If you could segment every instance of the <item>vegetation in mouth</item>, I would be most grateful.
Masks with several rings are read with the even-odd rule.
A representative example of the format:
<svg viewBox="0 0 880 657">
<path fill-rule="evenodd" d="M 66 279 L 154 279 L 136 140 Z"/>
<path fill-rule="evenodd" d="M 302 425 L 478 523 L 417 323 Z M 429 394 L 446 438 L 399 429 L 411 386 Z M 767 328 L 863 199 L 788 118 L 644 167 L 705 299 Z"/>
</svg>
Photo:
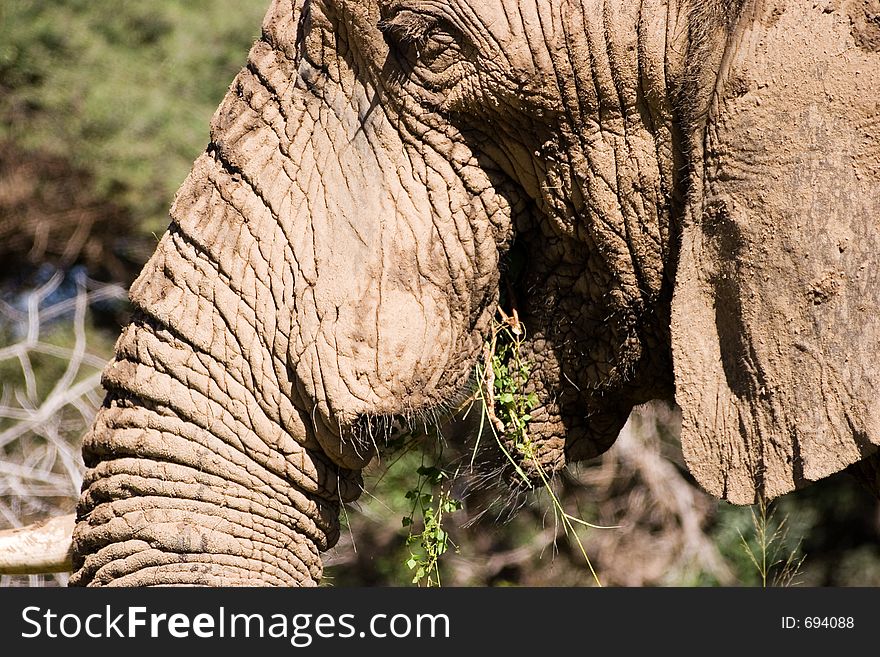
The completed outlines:
<svg viewBox="0 0 880 657">
<path fill-rule="evenodd" d="M 597 585 L 602 585 L 578 533 L 575 525 L 598 529 L 611 529 L 589 523 L 567 512 L 551 486 L 550 478 L 539 461 L 535 442 L 530 437 L 528 427 L 531 418 L 530 411 L 537 407 L 539 402 L 535 393 L 525 391 L 531 372 L 531 364 L 521 358 L 521 345 L 526 333 L 515 307 L 510 316 L 499 308 L 499 320 L 495 321 L 489 338 L 485 343 L 482 362 L 478 364 L 476 400 L 482 402 L 484 411 L 477 437 L 474 454 L 487 425 L 492 438 L 525 486 L 530 489 L 536 486 L 520 465 L 527 462 L 538 475 L 540 485 L 549 497 L 556 522 L 561 524 L 567 538 L 575 543 Z"/>
<path fill-rule="evenodd" d="M 539 462 L 536 444 L 529 434 L 530 411 L 538 406 L 539 400 L 534 392 L 526 392 L 532 366 L 520 353 L 525 330 L 515 309 L 510 315 L 500 310 L 484 345 L 481 359 L 476 366 L 476 388 L 474 393 L 461 407 L 467 415 L 475 405 L 482 410 L 470 464 L 472 470 L 477 451 L 482 441 L 490 437 L 513 469 L 518 482 L 527 490 L 542 489 L 549 498 L 556 522 L 561 525 L 567 537 L 576 546 L 597 585 L 601 586 L 601 582 L 576 530 L 578 526 L 596 529 L 611 529 L 589 523 L 567 512 L 553 490 L 550 476 Z M 436 463 L 428 464 L 424 459 L 416 471 L 418 476 L 416 484 L 406 492 L 406 499 L 411 501 L 409 513 L 402 518 L 402 525 L 410 531 L 405 541 L 409 551 L 406 567 L 412 572 L 412 583 L 430 587 L 441 585 L 440 558 L 451 548 L 457 550 L 443 524 L 448 521 L 449 515 L 462 508 L 462 502 L 453 495 L 453 483 L 459 472 L 449 473 Z M 538 474 L 537 480 L 525 473 L 524 464 Z"/>
</svg>

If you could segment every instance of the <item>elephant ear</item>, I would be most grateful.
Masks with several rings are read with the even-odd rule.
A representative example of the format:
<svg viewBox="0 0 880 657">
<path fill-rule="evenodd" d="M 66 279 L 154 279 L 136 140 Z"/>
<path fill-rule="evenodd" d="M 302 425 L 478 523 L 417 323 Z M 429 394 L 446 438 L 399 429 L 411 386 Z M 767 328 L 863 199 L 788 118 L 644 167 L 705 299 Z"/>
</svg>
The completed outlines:
<svg viewBox="0 0 880 657">
<path fill-rule="evenodd" d="M 701 146 L 676 274 L 672 318 L 676 398 L 683 411 L 682 446 L 688 466 L 702 486 L 716 496 L 741 504 L 774 497 L 834 473 L 874 453 L 880 443 L 880 103 L 880 53 L 856 49 L 848 59 L 834 56 L 851 42 L 849 20 L 816 11 L 816 16 L 785 15 L 757 37 L 746 35 L 738 52 L 750 53 L 750 61 L 732 62 L 725 75 L 730 82 L 714 107 Z M 801 13 L 811 10 L 797 3 Z"/>
<path fill-rule="evenodd" d="M 761 496 L 770 499 L 841 470 L 873 453 L 880 440 L 880 244 L 877 234 L 838 238 L 853 228 L 841 213 L 834 225 L 821 228 L 811 221 L 798 222 L 794 217 L 784 226 L 770 226 L 732 199 L 708 209 L 702 222 L 694 222 L 685 229 L 673 308 L 673 346 L 677 402 L 682 408 L 682 447 L 689 469 L 706 491 L 735 503 L 751 504 Z M 728 213 L 741 213 L 739 222 Z M 873 216 L 880 217 L 880 207 L 875 207 Z"/>
</svg>

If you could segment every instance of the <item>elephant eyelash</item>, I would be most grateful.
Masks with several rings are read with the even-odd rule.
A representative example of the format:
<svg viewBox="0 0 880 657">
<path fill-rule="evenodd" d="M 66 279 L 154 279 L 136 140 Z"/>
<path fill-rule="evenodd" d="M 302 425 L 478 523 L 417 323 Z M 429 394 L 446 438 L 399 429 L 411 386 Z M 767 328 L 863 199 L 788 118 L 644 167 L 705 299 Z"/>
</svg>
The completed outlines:
<svg viewBox="0 0 880 657">
<path fill-rule="evenodd" d="M 404 9 L 388 19 L 379 20 L 378 28 L 386 38 L 395 44 L 405 46 L 413 45 L 417 48 L 424 46 L 432 32 L 437 25 L 436 19 Z"/>
</svg>

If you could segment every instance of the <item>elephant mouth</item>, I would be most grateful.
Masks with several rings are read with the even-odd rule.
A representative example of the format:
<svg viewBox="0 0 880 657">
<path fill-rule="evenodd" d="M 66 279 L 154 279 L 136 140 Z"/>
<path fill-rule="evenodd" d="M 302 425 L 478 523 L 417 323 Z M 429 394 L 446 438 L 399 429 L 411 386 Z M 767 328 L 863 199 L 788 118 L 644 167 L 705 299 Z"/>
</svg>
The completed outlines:
<svg viewBox="0 0 880 657">
<path fill-rule="evenodd" d="M 557 423 L 541 421 L 529 425 L 521 442 L 510 435 L 509 427 L 499 426 L 499 418 L 485 406 L 492 396 L 487 393 L 483 369 L 475 363 L 458 376 L 447 374 L 445 390 L 428 403 L 423 396 L 417 403 L 390 409 L 361 409 L 338 427 L 339 439 L 354 446 L 359 455 L 382 457 L 402 449 L 424 449 L 434 454 L 441 462 L 437 465 L 470 480 L 483 482 L 478 488 L 484 488 L 489 484 L 510 491 L 524 492 L 540 488 L 567 466 L 565 437 L 559 434 Z"/>
<path fill-rule="evenodd" d="M 355 419 L 349 429 L 352 440 L 357 444 L 371 446 L 377 451 L 397 444 L 405 440 L 414 433 L 410 419 L 405 414 L 391 414 L 361 413 Z"/>
<path fill-rule="evenodd" d="M 499 487 L 506 491 L 523 493 L 543 486 L 566 466 L 564 451 L 557 443 L 562 442 L 559 438 L 535 435 L 529 449 L 515 443 L 506 435 L 500 434 L 489 426 L 491 420 L 481 402 L 471 397 L 467 402 L 450 409 L 435 408 L 395 414 L 361 413 L 349 427 L 350 437 L 364 453 L 371 452 L 376 455 L 392 454 L 400 450 L 424 448 L 438 458 L 437 466 L 464 477 L 478 488 Z"/>
</svg>

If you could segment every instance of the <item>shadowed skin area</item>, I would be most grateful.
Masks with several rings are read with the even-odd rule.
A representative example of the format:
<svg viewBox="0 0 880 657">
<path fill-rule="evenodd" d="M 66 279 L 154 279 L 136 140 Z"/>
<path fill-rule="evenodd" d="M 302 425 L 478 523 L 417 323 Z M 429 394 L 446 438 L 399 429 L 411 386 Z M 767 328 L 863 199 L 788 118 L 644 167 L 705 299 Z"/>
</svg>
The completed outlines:
<svg viewBox="0 0 880 657">
<path fill-rule="evenodd" d="M 130 293 L 136 311 L 104 376 L 109 396 L 82 448 L 88 466 L 74 539 L 74 585 L 315 585 L 321 577 L 320 553 L 337 542 L 339 506 L 360 494 L 360 471 L 399 428 L 442 417 L 473 393 L 473 372 L 500 303 L 518 312 L 526 332 L 521 357 L 533 365 L 525 388 L 540 400 L 528 428 L 537 459 L 521 466 L 534 476 L 601 453 L 611 445 L 635 404 L 676 395 L 684 411 L 683 443 L 694 473 L 711 492 L 742 502 L 802 485 L 791 456 L 769 478 L 754 462 L 764 434 L 784 443 L 772 418 L 757 436 L 736 423 L 712 423 L 709 395 L 734 385 L 732 413 L 763 418 L 759 400 L 783 375 L 756 387 L 734 386 L 739 368 L 761 358 L 741 354 L 757 334 L 748 321 L 760 308 L 726 277 L 744 233 L 711 227 L 731 223 L 715 189 L 731 179 L 709 164 L 744 141 L 743 133 L 724 141 L 721 104 L 732 78 L 749 87 L 760 76 L 729 78 L 729 70 L 770 65 L 753 54 L 763 35 L 785 41 L 816 12 L 782 2 L 570 1 L 276 0 L 242 70 L 212 120 L 210 144 L 175 197 L 169 229 Z M 831 37 L 858 41 L 866 66 L 876 63 L 870 26 L 850 4 L 830 3 Z M 861 435 L 861 452 L 842 451 L 837 470 L 873 452 L 878 434 L 866 414 L 849 413 L 851 432 L 831 430 L 840 442 Z M 876 137 L 868 96 L 879 88 L 872 73 L 861 87 L 840 86 Z M 871 189 L 877 188 L 876 141 L 867 144 L 858 164 Z M 675 274 L 681 245 L 689 279 L 684 286 Z M 758 191 L 764 183 L 756 177 L 738 193 Z M 864 218 L 868 202 L 851 209 Z"/>
</svg>

